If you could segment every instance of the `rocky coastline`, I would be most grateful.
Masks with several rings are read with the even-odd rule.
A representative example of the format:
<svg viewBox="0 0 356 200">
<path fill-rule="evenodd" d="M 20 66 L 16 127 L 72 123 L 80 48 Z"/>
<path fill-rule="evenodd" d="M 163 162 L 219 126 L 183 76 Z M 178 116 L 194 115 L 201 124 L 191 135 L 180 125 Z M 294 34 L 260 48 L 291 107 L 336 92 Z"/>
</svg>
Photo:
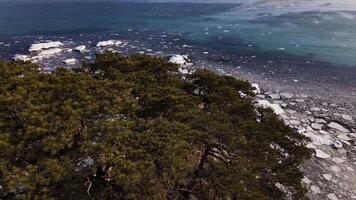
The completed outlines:
<svg viewBox="0 0 356 200">
<path fill-rule="evenodd" d="M 335 200 L 341 199 L 346 200 L 356 199 L 356 149 L 355 145 L 356 137 L 356 128 L 355 117 L 344 107 L 335 103 L 330 98 L 330 102 L 322 101 L 312 96 L 308 96 L 304 94 L 289 92 L 265 91 L 263 87 L 260 88 L 257 83 L 252 85 L 256 88 L 256 105 L 272 108 L 275 112 L 285 123 L 310 139 L 308 146 L 316 151 L 312 158 L 304 163 L 302 169 L 305 173 L 305 177 L 303 181 L 309 191 L 309 195 L 311 199 L 322 200 L 326 199 Z M 43 43 L 33 44 L 29 49 L 30 54 L 22 55 L 15 55 L 13 59 L 39 63 L 40 66 L 46 66 L 54 58 L 58 59 L 59 55 L 74 52 L 81 54 L 90 50 L 84 45 L 74 46 L 73 48 L 63 47 L 63 43 L 59 41 L 48 41 Z M 196 67 L 187 55 L 178 55 L 163 55 L 167 57 L 169 61 L 180 65 L 179 73 L 186 74 L 191 73 Z M 106 51 L 121 52 L 115 50 L 115 47 L 122 46 L 128 46 L 127 42 L 116 40 L 99 41 L 95 47 L 96 52 Z M 74 57 L 62 57 L 60 63 L 61 65 L 69 67 L 76 67 L 80 66 L 80 60 Z M 92 56 L 85 56 L 85 59 L 91 60 Z M 53 70 L 44 67 L 44 71 Z M 156 56 L 162 56 L 159 52 Z"/>
</svg>

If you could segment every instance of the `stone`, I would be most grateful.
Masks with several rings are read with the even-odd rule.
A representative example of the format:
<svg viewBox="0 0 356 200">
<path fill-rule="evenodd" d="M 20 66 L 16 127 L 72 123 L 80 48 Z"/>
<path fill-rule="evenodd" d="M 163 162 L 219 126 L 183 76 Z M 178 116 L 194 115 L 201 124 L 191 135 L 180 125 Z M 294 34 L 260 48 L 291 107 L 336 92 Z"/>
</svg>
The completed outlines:
<svg viewBox="0 0 356 200">
<path fill-rule="evenodd" d="M 323 125 L 321 124 L 316 123 L 312 123 L 311 126 L 314 130 L 321 130 Z"/>
<path fill-rule="evenodd" d="M 315 185 L 311 185 L 310 188 L 310 189 L 314 194 L 318 194 L 321 193 L 320 188 L 319 187 Z"/>
<path fill-rule="evenodd" d="M 325 174 L 321 175 L 327 180 L 330 181 L 332 179 L 332 175 L 330 174 Z"/>
<path fill-rule="evenodd" d="M 315 152 L 316 152 L 315 155 L 318 159 L 319 158 L 325 159 L 330 157 L 330 155 L 319 149 L 316 149 Z"/>
<path fill-rule="evenodd" d="M 323 119 L 319 118 L 317 118 L 316 120 L 315 118 L 315 123 L 324 124 L 328 123 Z"/>
<path fill-rule="evenodd" d="M 333 157 L 332 160 L 334 162 L 338 164 L 340 164 L 344 162 L 345 162 L 345 160 L 341 158 L 337 157 Z"/>
<path fill-rule="evenodd" d="M 307 115 L 307 119 L 311 122 L 314 122 L 315 120 L 315 118 L 314 117 L 309 115 L 308 117 Z"/>
<path fill-rule="evenodd" d="M 259 98 L 264 99 L 265 97 L 265 95 L 261 94 L 257 94 L 256 97 Z"/>
<path fill-rule="evenodd" d="M 334 172 L 340 172 L 341 170 L 341 168 L 335 165 L 331 166 L 330 169 Z"/>
<path fill-rule="evenodd" d="M 348 134 L 341 134 L 336 137 L 342 140 L 347 141 L 353 140 L 351 138 L 346 135 Z"/>
<path fill-rule="evenodd" d="M 334 194 L 336 193 L 330 193 L 327 195 L 328 199 L 333 200 L 338 200 L 338 197 Z"/>
<path fill-rule="evenodd" d="M 311 180 L 307 177 L 303 177 L 302 180 L 302 182 L 306 184 L 310 184 L 311 182 Z"/>
<path fill-rule="evenodd" d="M 349 133 L 350 131 L 346 128 L 338 123 L 334 122 L 330 122 L 328 125 L 328 127 L 329 127 L 336 130 L 341 131 L 339 132 Z"/>
<path fill-rule="evenodd" d="M 298 120 L 290 120 L 289 123 L 291 125 L 297 126 L 300 125 L 301 122 Z"/>
<path fill-rule="evenodd" d="M 268 96 L 272 99 L 280 99 L 281 98 L 279 94 L 271 94 Z"/>
<path fill-rule="evenodd" d="M 289 99 L 293 97 L 294 95 L 290 93 L 280 93 L 280 96 L 283 98 Z"/>
<path fill-rule="evenodd" d="M 312 111 L 317 112 L 321 110 L 319 107 L 313 107 L 309 109 Z"/>
<path fill-rule="evenodd" d="M 353 117 L 349 115 L 341 115 L 342 118 L 346 120 L 351 121 L 353 120 Z"/>
</svg>

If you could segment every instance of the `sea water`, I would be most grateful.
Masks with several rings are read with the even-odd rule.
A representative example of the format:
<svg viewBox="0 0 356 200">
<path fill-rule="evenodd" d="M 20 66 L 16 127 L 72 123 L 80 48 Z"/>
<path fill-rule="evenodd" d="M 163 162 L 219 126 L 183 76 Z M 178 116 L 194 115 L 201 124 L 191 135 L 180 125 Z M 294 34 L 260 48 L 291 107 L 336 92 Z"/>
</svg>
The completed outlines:
<svg viewBox="0 0 356 200">
<path fill-rule="evenodd" d="M 22 39 L 32 37 L 47 37 L 51 36 L 62 37 L 84 34 L 89 34 L 99 40 L 102 35 L 108 33 L 118 33 L 123 40 L 136 37 L 136 33 L 149 43 L 147 33 L 159 35 L 170 34 L 176 34 L 179 39 L 190 45 L 195 45 L 201 47 L 203 52 L 215 51 L 237 56 L 269 56 L 282 55 L 297 56 L 293 59 L 305 59 L 304 63 L 313 62 L 323 62 L 342 67 L 356 67 L 356 3 L 352 0 L 329 1 L 323 0 L 300 1 L 272 0 L 268 1 L 250 0 L 242 0 L 235 3 L 204 4 L 194 3 L 131 3 L 109 2 L 44 2 L 40 3 L 32 2 L 0 2 L 0 56 L 4 58 L 10 57 L 7 54 L 26 49 L 31 41 Z M 176 40 L 172 40 L 169 45 L 174 45 Z M 17 44 L 6 44 L 11 42 Z"/>
</svg>

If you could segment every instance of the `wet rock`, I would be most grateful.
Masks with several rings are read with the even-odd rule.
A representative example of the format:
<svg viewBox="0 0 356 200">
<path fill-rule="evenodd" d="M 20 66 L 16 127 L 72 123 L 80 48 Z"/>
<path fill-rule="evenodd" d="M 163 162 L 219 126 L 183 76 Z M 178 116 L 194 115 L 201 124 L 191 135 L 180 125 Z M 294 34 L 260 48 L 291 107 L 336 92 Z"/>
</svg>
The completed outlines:
<svg viewBox="0 0 356 200">
<path fill-rule="evenodd" d="M 339 132 L 349 133 L 350 131 L 346 128 L 340 124 L 335 122 L 332 122 L 328 124 L 328 128 L 329 127 L 336 130 L 341 131 Z"/>
</svg>

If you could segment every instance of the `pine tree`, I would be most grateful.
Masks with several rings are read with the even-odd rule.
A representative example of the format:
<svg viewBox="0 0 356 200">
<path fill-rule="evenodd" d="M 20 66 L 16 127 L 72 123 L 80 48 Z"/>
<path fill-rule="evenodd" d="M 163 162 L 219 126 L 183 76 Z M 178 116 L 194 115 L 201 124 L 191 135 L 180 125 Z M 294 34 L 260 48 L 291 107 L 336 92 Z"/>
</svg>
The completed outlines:
<svg viewBox="0 0 356 200">
<path fill-rule="evenodd" d="M 43 73 L 38 70 L 36 65 L 22 62 L 0 62 L 0 199 L 282 199 L 288 197 L 295 199 L 306 199 L 305 190 L 300 181 L 303 175 L 299 168 L 300 164 L 309 156 L 310 151 L 303 146 L 305 138 L 287 126 L 269 109 L 255 108 L 253 101 L 253 89 L 249 83 L 229 76 L 221 76 L 207 70 L 198 70 L 193 74 L 184 76 L 178 73 L 178 66 L 162 59 L 143 55 L 124 56 L 112 53 L 98 54 L 94 63 L 84 63 L 82 68 L 74 71 L 61 68 L 51 73 Z M 240 91 L 248 95 L 241 98 Z"/>
</svg>

